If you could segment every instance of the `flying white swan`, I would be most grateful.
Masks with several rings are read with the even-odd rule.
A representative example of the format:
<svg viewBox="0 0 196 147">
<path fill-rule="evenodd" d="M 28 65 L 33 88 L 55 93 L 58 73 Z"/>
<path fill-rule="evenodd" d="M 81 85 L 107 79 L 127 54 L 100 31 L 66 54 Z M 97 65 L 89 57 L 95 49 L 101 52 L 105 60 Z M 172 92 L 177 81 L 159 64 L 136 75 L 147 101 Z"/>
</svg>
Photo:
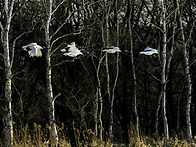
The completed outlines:
<svg viewBox="0 0 196 147">
<path fill-rule="evenodd" d="M 139 52 L 140 54 L 149 55 L 158 54 L 158 50 L 147 47 L 147 48 L 144 49 L 144 51 Z"/>
<path fill-rule="evenodd" d="M 118 48 L 120 47 L 110 46 L 105 48 L 101 51 L 109 53 L 121 52 L 122 51 Z"/>
<path fill-rule="evenodd" d="M 77 57 L 79 55 L 83 55 L 83 53 L 75 46 L 75 42 L 72 42 L 71 45 L 66 45 L 68 46 L 62 49 L 61 48 L 61 52 L 64 52 L 63 55 L 71 57 Z"/>
<path fill-rule="evenodd" d="M 22 45 L 23 50 L 28 51 L 29 56 L 32 57 L 36 57 L 34 56 L 38 57 L 41 57 L 42 55 L 41 49 L 43 49 L 41 46 L 36 43 L 30 43 L 30 44 L 23 46 Z"/>
</svg>

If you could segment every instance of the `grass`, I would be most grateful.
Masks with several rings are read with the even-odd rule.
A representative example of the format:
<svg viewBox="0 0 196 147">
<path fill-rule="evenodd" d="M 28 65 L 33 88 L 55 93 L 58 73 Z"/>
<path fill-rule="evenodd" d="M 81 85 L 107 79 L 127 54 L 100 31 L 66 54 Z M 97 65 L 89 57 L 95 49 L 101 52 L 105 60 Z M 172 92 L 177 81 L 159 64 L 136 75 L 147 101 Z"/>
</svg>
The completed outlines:
<svg viewBox="0 0 196 147">
<path fill-rule="evenodd" d="M 79 130 L 74 127 L 73 126 L 72 132 L 73 130 L 72 135 L 68 134 L 71 133 L 62 125 L 58 130 L 59 142 L 58 147 L 69 147 L 73 146 L 84 147 L 133 147 L 160 147 L 164 146 L 164 141 L 163 137 L 159 137 L 155 140 L 154 138 L 148 136 L 143 133 L 138 134 L 134 126 L 131 127 L 129 131 L 129 144 L 118 143 L 114 143 L 107 139 L 107 141 L 101 141 L 97 138 L 92 130 L 79 131 Z M 19 130 L 15 129 L 14 132 L 14 147 L 49 147 L 53 146 L 51 141 L 50 132 L 51 128 L 49 126 L 43 127 L 40 125 L 35 124 L 34 123 L 33 128 L 30 129 L 28 125 L 27 125 Z M 169 139 L 167 146 L 170 147 L 196 147 L 196 143 L 188 143 L 182 136 L 178 137 L 176 134 L 176 136 Z M 1 140 L 0 141 L 0 146 L 4 146 Z M 70 138 L 72 138 L 72 143 L 70 139 Z M 178 139 L 181 138 L 183 139 Z"/>
</svg>

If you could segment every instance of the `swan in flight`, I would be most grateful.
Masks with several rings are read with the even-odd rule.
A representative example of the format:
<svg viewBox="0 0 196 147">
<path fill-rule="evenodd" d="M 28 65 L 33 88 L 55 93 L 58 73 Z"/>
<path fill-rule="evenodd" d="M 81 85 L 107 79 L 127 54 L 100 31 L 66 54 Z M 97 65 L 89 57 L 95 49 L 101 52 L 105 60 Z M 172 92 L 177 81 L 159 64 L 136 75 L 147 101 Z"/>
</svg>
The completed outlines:
<svg viewBox="0 0 196 147">
<path fill-rule="evenodd" d="M 121 52 L 122 51 L 118 48 L 120 47 L 110 46 L 105 48 L 101 51 L 109 53 Z"/>
<path fill-rule="evenodd" d="M 61 52 L 64 52 L 63 55 L 71 57 L 77 57 L 79 55 L 83 55 L 83 53 L 76 47 L 75 42 L 73 42 L 69 45 L 66 45 L 68 46 L 62 49 L 61 48 Z"/>
<path fill-rule="evenodd" d="M 29 56 L 32 57 L 41 57 L 42 55 L 41 49 L 43 49 L 43 47 L 42 47 L 36 43 L 30 43 L 30 44 L 23 46 L 22 45 L 23 50 L 28 51 Z"/>
<path fill-rule="evenodd" d="M 158 50 L 147 47 L 147 48 L 144 49 L 144 51 L 139 52 L 140 54 L 149 55 L 158 54 Z"/>
</svg>

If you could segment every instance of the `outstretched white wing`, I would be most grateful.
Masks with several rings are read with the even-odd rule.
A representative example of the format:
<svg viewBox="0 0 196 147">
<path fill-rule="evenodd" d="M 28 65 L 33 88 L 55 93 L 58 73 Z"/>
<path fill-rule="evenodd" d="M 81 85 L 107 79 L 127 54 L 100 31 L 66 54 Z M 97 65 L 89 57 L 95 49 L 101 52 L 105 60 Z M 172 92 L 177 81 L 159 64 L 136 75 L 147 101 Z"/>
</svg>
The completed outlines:
<svg viewBox="0 0 196 147">
<path fill-rule="evenodd" d="M 41 48 L 42 50 L 43 48 L 41 46 L 36 43 L 30 43 L 30 44 L 23 46 L 22 45 L 23 50 L 28 51 L 28 53 L 30 57 L 34 57 L 34 56 L 38 57 L 42 56 Z"/>
<path fill-rule="evenodd" d="M 110 46 L 105 48 L 101 51 L 109 53 L 121 52 L 122 51 L 118 48 L 120 47 Z"/>
</svg>

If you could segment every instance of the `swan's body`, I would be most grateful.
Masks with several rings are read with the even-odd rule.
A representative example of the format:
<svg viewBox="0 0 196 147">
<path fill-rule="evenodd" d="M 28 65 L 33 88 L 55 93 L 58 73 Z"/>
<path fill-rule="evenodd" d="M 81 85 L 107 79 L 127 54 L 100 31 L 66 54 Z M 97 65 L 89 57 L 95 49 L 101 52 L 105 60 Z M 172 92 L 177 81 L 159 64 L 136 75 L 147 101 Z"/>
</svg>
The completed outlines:
<svg viewBox="0 0 196 147">
<path fill-rule="evenodd" d="M 36 43 L 30 43 L 30 44 L 23 46 L 22 45 L 23 50 L 28 51 L 29 56 L 32 57 L 36 57 L 34 56 L 38 57 L 41 57 L 42 55 L 41 49 L 43 49 L 41 46 Z"/>
<path fill-rule="evenodd" d="M 122 51 L 118 48 L 120 47 L 110 46 L 106 48 L 105 47 L 102 51 L 104 52 L 111 53 L 121 52 Z"/>
<path fill-rule="evenodd" d="M 64 52 L 63 55 L 71 57 L 77 57 L 79 55 L 83 55 L 83 53 L 75 46 L 75 42 L 72 42 L 71 45 L 66 45 L 68 46 L 62 49 L 61 48 L 61 52 Z"/>
<path fill-rule="evenodd" d="M 141 52 L 139 52 L 140 54 L 149 55 L 158 54 L 158 50 L 147 47 L 148 48 L 143 49 L 145 50 Z"/>
</svg>

